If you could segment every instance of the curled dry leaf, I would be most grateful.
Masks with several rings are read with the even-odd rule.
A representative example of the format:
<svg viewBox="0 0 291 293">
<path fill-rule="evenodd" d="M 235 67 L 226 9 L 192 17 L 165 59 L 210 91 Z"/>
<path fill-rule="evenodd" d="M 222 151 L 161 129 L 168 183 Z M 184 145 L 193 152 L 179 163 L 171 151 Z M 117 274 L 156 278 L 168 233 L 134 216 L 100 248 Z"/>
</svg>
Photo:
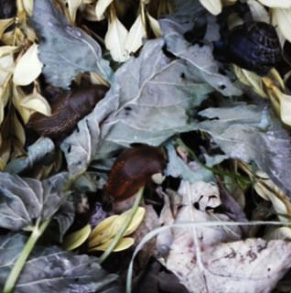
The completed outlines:
<svg viewBox="0 0 291 293">
<path fill-rule="evenodd" d="M 140 145 L 126 149 L 117 159 L 110 172 L 106 189 L 106 194 L 116 201 L 118 201 L 126 199 L 132 196 L 151 179 L 151 176 L 157 173 L 162 173 L 166 165 L 166 159 L 165 155 L 161 149 L 147 145 Z"/>
<path fill-rule="evenodd" d="M 62 138 L 65 136 L 75 128 L 78 121 L 92 111 L 97 102 L 99 102 L 105 95 L 108 89 L 106 86 L 100 85 L 93 85 L 86 88 L 80 88 L 72 90 L 60 96 L 52 105 L 52 116 L 47 117 L 40 113 L 34 113 L 31 117 L 27 125 L 27 127 L 38 133 L 39 135 L 46 136 L 56 139 Z"/>
<path fill-rule="evenodd" d="M 106 219 L 96 226 L 90 235 L 88 240 L 88 244 L 89 250 L 106 250 L 111 243 L 114 238 L 126 222 L 132 211 L 131 209 L 118 216 L 116 215 L 110 217 Z M 145 208 L 139 207 L 133 217 L 128 227 L 121 240 L 119 241 L 124 241 L 118 244 L 114 251 L 121 250 L 125 249 L 129 247 L 128 244 L 132 245 L 135 241 L 131 238 L 125 237 L 131 234 L 136 230 L 143 220 L 145 213 Z"/>
<path fill-rule="evenodd" d="M 34 81 L 40 74 L 42 70 L 43 65 L 39 59 L 38 56 L 38 45 L 34 43 L 25 53 L 20 59 L 16 65 L 13 78 L 13 81 L 15 85 L 20 85 L 22 86 L 27 85 Z"/>
</svg>

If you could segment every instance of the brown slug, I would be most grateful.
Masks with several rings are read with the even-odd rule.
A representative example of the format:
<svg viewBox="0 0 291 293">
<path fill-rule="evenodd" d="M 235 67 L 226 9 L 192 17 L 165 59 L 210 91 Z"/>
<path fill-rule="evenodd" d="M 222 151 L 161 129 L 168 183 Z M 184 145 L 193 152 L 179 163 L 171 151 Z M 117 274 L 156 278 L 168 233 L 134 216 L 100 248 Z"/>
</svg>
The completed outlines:
<svg viewBox="0 0 291 293">
<path fill-rule="evenodd" d="M 128 148 L 122 152 L 113 165 L 110 172 L 106 188 L 106 195 L 110 196 L 112 200 L 119 201 L 127 199 L 134 195 L 141 187 L 145 185 L 152 175 L 162 172 L 166 166 L 166 157 L 163 151 L 159 148 L 143 144 Z"/>
<path fill-rule="evenodd" d="M 51 104 L 52 114 L 49 118 L 40 113 L 34 113 L 27 124 L 27 128 L 33 130 L 41 136 L 46 136 L 55 139 L 61 139 L 68 135 L 76 126 L 78 121 L 91 112 L 96 104 L 103 98 L 108 90 L 108 87 L 101 85 L 91 85 L 93 86 L 74 89 L 61 95 Z"/>
</svg>

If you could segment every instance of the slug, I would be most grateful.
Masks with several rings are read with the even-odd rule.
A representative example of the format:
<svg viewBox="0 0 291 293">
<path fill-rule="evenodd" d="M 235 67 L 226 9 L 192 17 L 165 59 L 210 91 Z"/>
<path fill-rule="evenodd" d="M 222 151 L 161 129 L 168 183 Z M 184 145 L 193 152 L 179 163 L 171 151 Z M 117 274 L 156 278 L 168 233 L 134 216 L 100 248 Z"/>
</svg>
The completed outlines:
<svg viewBox="0 0 291 293">
<path fill-rule="evenodd" d="M 266 75 L 272 67 L 276 66 L 281 59 L 281 48 L 278 36 L 273 26 L 263 22 L 250 21 L 237 26 L 230 31 L 226 41 L 219 41 L 214 43 L 214 55 L 217 60 L 233 63 L 243 68 L 254 72 L 261 76 Z"/>
<path fill-rule="evenodd" d="M 143 144 L 129 148 L 122 152 L 113 165 L 110 172 L 106 188 L 106 195 L 115 201 L 119 201 L 127 199 L 134 195 L 136 192 L 150 180 L 152 175 L 162 172 L 166 166 L 166 158 L 164 152 L 159 148 Z"/>
<path fill-rule="evenodd" d="M 62 95 L 51 104 L 52 114 L 49 118 L 40 113 L 34 113 L 27 124 L 27 128 L 33 130 L 41 136 L 46 136 L 55 139 L 62 139 L 75 129 L 78 121 L 91 112 L 96 104 L 103 98 L 108 90 L 108 87 L 101 85 L 91 85 L 93 86 L 82 88 L 74 89 Z"/>
</svg>

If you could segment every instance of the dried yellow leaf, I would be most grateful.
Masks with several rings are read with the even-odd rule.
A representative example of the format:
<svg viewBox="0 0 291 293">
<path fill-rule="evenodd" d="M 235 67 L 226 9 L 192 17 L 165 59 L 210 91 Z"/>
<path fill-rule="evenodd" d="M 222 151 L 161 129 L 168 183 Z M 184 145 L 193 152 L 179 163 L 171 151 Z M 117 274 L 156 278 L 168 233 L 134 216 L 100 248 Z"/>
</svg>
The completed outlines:
<svg viewBox="0 0 291 293">
<path fill-rule="evenodd" d="M 131 209 L 118 216 L 113 216 L 106 219 L 102 222 L 94 229 L 89 237 L 88 245 L 90 249 L 91 248 L 95 247 L 112 240 L 124 225 L 131 213 Z M 145 213 L 145 208 L 139 207 L 134 215 L 132 220 L 124 235 L 125 236 L 129 235 L 135 231 L 143 220 Z"/>
<path fill-rule="evenodd" d="M 91 226 L 89 225 L 87 225 L 82 228 L 66 236 L 62 245 L 63 248 L 67 250 L 72 250 L 80 246 L 87 240 L 89 235 L 91 232 Z"/>
<path fill-rule="evenodd" d="M 10 18 L 8 19 L 0 19 L 0 39 L 1 39 L 3 34 L 5 30 L 15 22 L 15 19 L 14 18 Z"/>
<path fill-rule="evenodd" d="M 43 65 L 40 61 L 38 57 L 38 45 L 34 43 L 25 53 L 20 59 L 16 65 L 14 74 L 13 81 L 15 85 L 20 85 L 22 86 L 27 85 L 34 81 L 40 74 L 42 70 Z"/>
<path fill-rule="evenodd" d="M 116 247 L 115 247 L 113 251 L 116 252 L 128 249 L 130 247 L 134 244 L 134 239 L 129 237 L 124 237 L 126 238 L 121 238 L 119 242 Z M 111 239 L 106 242 L 102 244 L 95 247 L 89 249 L 89 251 L 104 251 L 108 248 L 111 243 L 113 239 Z"/>
<path fill-rule="evenodd" d="M 134 23 L 130 29 L 128 36 L 126 40 L 125 47 L 126 52 L 129 54 L 136 52 L 142 45 L 142 42 L 145 37 L 146 39 L 146 30 L 144 22 L 142 21 L 142 17 L 140 13 Z"/>
<path fill-rule="evenodd" d="M 222 10 L 222 5 L 221 0 L 199 0 L 202 5 L 212 14 L 214 15 L 218 15 Z"/>
<path fill-rule="evenodd" d="M 49 104 L 45 98 L 39 93 L 37 91 L 35 87 L 33 91 L 30 95 L 29 95 L 22 99 L 20 105 L 25 108 L 33 111 L 41 113 L 46 116 L 51 116 L 51 108 Z"/>
</svg>

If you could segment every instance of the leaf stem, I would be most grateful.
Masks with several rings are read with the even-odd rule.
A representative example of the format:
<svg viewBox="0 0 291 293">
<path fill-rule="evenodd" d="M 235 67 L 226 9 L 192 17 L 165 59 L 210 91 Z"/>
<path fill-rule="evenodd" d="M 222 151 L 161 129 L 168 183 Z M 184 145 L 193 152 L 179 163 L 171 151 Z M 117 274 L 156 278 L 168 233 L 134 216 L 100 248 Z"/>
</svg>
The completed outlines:
<svg viewBox="0 0 291 293">
<path fill-rule="evenodd" d="M 37 223 L 34 227 L 30 236 L 26 244 L 22 250 L 18 258 L 9 274 L 4 287 L 3 293 L 12 293 L 19 277 L 21 272 L 22 271 L 29 256 L 37 241 L 43 233 L 47 227 L 50 222 L 50 220 L 44 220 L 41 225 Z"/>
<path fill-rule="evenodd" d="M 126 220 L 125 224 L 116 235 L 108 247 L 104 252 L 99 259 L 99 264 L 102 264 L 107 258 L 118 244 L 121 238 L 122 238 L 130 224 L 138 208 L 142 198 L 144 187 L 143 187 L 141 188 L 140 188 L 136 196 L 136 198 L 133 205 L 132 210 L 127 219 Z"/>
</svg>

